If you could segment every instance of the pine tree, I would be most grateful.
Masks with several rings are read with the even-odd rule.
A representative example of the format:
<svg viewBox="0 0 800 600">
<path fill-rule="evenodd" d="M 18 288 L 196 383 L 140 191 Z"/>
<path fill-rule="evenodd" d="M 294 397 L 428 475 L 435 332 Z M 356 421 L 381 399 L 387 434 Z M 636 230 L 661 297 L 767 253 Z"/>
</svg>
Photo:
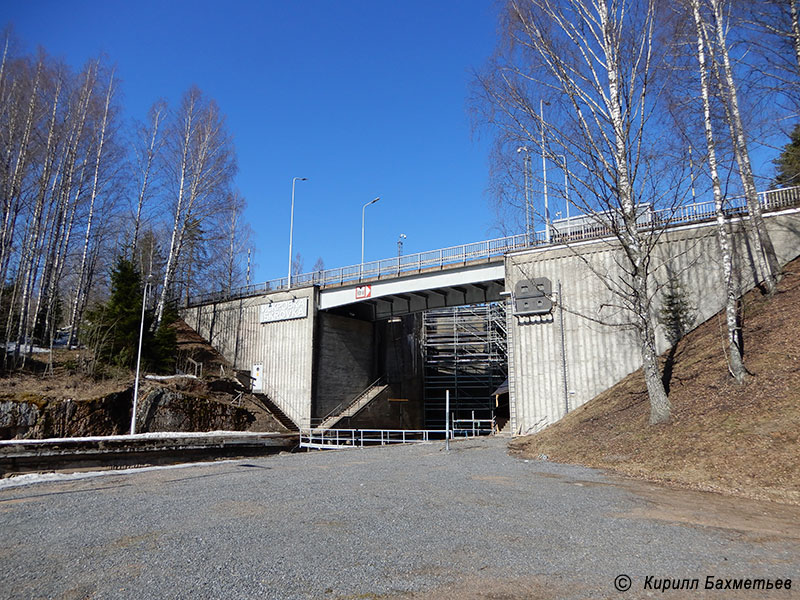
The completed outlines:
<svg viewBox="0 0 800 600">
<path fill-rule="evenodd" d="M 777 174 L 775 180 L 775 184 L 779 186 L 793 186 L 800 185 L 800 122 L 795 127 L 790 137 L 790 141 L 784 148 L 780 156 L 773 162 L 777 168 Z"/>
<path fill-rule="evenodd" d="M 142 286 L 141 277 L 133 262 L 123 257 L 119 257 L 111 273 L 111 294 L 107 303 L 90 312 L 87 318 L 91 324 L 93 339 L 101 339 L 106 342 L 96 348 L 98 362 L 130 368 L 135 366 L 142 315 Z M 144 329 L 148 331 L 152 322 L 152 316 L 145 315 Z"/>
</svg>

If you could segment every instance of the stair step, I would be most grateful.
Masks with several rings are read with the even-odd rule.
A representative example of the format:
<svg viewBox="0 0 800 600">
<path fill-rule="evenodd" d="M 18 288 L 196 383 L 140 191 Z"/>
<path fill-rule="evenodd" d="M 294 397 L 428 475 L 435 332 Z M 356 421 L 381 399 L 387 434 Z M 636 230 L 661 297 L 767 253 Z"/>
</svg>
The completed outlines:
<svg viewBox="0 0 800 600">
<path fill-rule="evenodd" d="M 272 415 L 286 428 L 290 431 L 295 432 L 299 431 L 298 427 L 291 418 L 289 418 L 267 395 L 260 393 L 255 393 L 252 394 L 257 397 Z"/>
</svg>

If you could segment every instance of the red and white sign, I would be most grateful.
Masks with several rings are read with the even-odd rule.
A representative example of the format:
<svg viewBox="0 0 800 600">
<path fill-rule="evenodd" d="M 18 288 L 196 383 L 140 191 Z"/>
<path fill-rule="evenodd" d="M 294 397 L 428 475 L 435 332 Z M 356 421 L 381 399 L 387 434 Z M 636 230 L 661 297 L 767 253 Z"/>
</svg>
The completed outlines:
<svg viewBox="0 0 800 600">
<path fill-rule="evenodd" d="M 356 287 L 355 296 L 356 300 L 364 299 L 371 297 L 372 290 L 371 285 L 360 286 Z"/>
</svg>

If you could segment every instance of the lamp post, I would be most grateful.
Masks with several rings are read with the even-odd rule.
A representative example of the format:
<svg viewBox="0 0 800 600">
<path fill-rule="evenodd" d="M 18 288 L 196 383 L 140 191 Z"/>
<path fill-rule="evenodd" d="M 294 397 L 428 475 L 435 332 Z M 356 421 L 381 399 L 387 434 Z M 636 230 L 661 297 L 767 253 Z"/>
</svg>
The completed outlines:
<svg viewBox="0 0 800 600">
<path fill-rule="evenodd" d="M 361 240 L 361 258 L 359 274 L 359 280 L 361 279 L 363 271 L 364 255 L 364 243 L 365 221 L 365 211 L 366 207 L 379 201 L 381 197 L 376 197 L 376 198 L 366 203 L 362 207 L 362 217 Z"/>
<path fill-rule="evenodd" d="M 565 198 L 566 218 L 569 225 L 570 211 L 570 207 L 568 187 L 568 173 L 567 160 L 566 155 L 562 154 L 556 154 L 556 156 L 562 159 L 563 164 L 564 180 Z"/>
<path fill-rule="evenodd" d="M 289 265 L 287 283 L 287 289 L 291 288 L 292 264 L 292 260 L 293 224 L 295 189 L 296 181 L 305 181 L 308 179 L 304 177 L 294 177 L 292 180 L 292 193 L 291 202 L 290 225 L 289 252 Z"/>
<path fill-rule="evenodd" d="M 550 241 L 550 223 L 548 199 L 547 179 L 546 168 L 545 135 L 545 122 L 543 112 L 543 107 L 546 103 L 549 107 L 550 103 L 540 99 L 541 140 L 542 154 L 543 181 L 544 199 L 545 225 L 545 239 L 548 244 Z"/>
<path fill-rule="evenodd" d="M 403 253 L 403 241 L 407 238 L 406 234 L 402 233 L 401 233 L 398 239 L 397 243 L 398 253 L 398 257 L 401 257 Z"/>
<path fill-rule="evenodd" d="M 143 294 L 141 318 L 136 370 L 133 402 L 130 431 L 131 435 L 135 435 L 139 385 L 140 365 L 143 336 L 143 332 L 145 312 L 147 298 L 148 288 L 150 285 L 150 277 L 145 283 Z"/>
<path fill-rule="evenodd" d="M 524 152 L 526 153 L 523 157 L 524 165 L 524 185 L 525 205 L 526 227 L 526 244 L 530 244 L 531 240 L 531 233 L 532 229 L 529 192 L 530 153 L 527 146 L 521 146 L 517 148 L 517 153 Z"/>
</svg>

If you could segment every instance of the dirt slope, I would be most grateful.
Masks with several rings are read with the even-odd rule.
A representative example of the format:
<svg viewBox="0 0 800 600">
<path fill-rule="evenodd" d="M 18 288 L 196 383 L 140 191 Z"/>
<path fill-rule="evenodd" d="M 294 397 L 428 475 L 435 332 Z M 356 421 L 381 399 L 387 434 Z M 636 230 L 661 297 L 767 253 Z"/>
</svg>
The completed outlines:
<svg viewBox="0 0 800 600">
<path fill-rule="evenodd" d="M 528 457 L 604 468 L 630 476 L 692 488 L 800 505 L 800 258 L 787 265 L 777 295 L 768 299 L 753 291 L 746 296 L 744 314 L 745 363 L 752 375 L 741 387 L 728 375 L 724 350 L 724 316 L 716 315 L 677 344 L 669 385 L 673 418 L 670 424 L 655 427 L 648 424 L 649 409 L 643 374 L 638 371 L 542 432 L 512 441 L 512 452 Z"/>
</svg>

